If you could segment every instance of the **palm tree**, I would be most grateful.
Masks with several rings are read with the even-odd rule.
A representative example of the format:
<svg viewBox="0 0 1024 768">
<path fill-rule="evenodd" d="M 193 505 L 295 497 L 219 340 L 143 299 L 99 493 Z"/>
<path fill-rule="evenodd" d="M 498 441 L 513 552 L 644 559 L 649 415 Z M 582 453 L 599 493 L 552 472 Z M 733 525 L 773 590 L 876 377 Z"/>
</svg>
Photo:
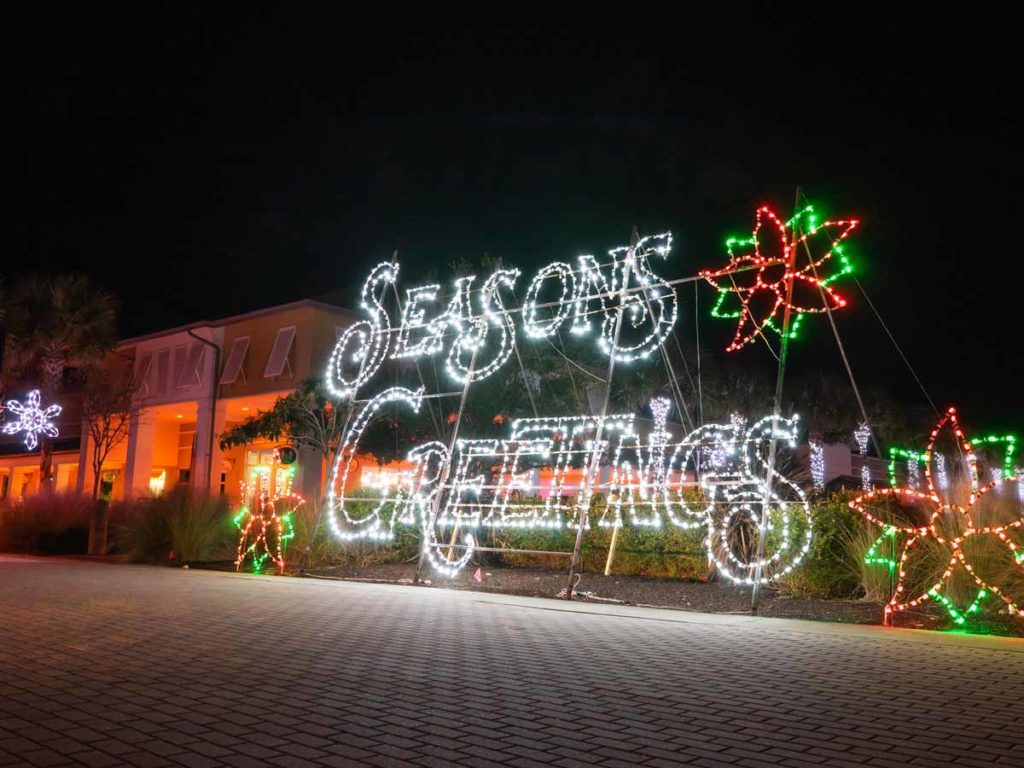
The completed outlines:
<svg viewBox="0 0 1024 768">
<path fill-rule="evenodd" d="M 66 369 L 98 361 L 113 346 L 116 336 L 115 322 L 116 304 L 113 295 L 96 285 L 85 275 L 66 274 L 54 276 L 31 276 L 12 286 L 6 305 L 6 352 L 9 357 L 9 369 L 20 378 L 37 378 L 47 398 L 52 401 L 59 392 Z M 45 437 L 41 440 L 40 481 L 42 489 L 52 486 L 52 442 Z"/>
</svg>

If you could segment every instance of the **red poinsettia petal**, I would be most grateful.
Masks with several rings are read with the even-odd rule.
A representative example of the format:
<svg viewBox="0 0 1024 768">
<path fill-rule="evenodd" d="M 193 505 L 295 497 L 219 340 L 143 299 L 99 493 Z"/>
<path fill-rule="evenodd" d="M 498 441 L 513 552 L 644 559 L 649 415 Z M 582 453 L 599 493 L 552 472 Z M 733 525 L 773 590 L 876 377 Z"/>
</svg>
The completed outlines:
<svg viewBox="0 0 1024 768">
<path fill-rule="evenodd" d="M 793 277 L 793 285 L 790 306 L 796 312 L 807 313 L 824 312 L 827 308 L 833 310 L 840 309 L 846 305 L 846 300 L 829 286 L 822 283 L 811 276 L 801 273 L 795 273 Z"/>
<path fill-rule="evenodd" d="M 820 224 L 813 230 L 805 233 L 798 238 L 794 245 L 796 249 L 795 260 L 796 269 L 802 272 L 813 276 L 815 272 L 822 269 L 825 263 L 833 255 L 836 246 L 846 239 L 859 224 L 858 220 L 848 220 L 844 221 L 827 221 Z M 828 276 L 819 272 L 818 277 L 824 279 Z"/>
<path fill-rule="evenodd" d="M 947 504 L 958 504 L 965 507 L 972 507 L 977 497 L 979 483 L 974 452 L 959 423 L 956 408 L 950 407 L 932 430 L 925 454 L 925 469 L 928 488 Z"/>
<path fill-rule="evenodd" d="M 789 256 L 787 231 L 784 222 L 778 218 L 769 206 L 763 205 L 757 211 L 757 219 L 754 232 L 755 247 L 757 257 L 761 259 L 787 261 Z"/>
<path fill-rule="evenodd" d="M 701 270 L 700 275 L 715 287 L 721 290 L 750 290 L 756 287 L 760 264 L 753 256 L 743 256 L 736 259 L 726 266 L 717 270 Z"/>
<path fill-rule="evenodd" d="M 735 351 L 754 341 L 764 328 L 776 315 L 782 305 L 782 298 L 773 290 L 756 290 L 740 295 L 743 302 L 742 311 L 732 343 L 727 347 L 727 351 Z"/>
</svg>

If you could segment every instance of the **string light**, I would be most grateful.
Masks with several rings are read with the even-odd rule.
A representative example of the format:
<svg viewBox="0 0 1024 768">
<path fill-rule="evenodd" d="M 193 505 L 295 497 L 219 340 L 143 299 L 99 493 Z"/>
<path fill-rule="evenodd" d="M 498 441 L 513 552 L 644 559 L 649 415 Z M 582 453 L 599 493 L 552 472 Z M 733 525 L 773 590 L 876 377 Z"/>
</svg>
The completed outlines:
<svg viewBox="0 0 1024 768">
<path fill-rule="evenodd" d="M 842 308 L 847 301 L 830 286 L 834 281 L 853 270 L 840 245 L 858 225 L 858 220 L 827 221 L 818 223 L 812 207 L 808 206 L 784 223 L 766 204 L 757 209 L 755 228 L 750 238 L 729 238 L 726 243 L 730 263 L 718 270 L 701 270 L 700 275 L 718 290 L 718 298 L 711 315 L 718 318 L 738 319 L 736 332 L 726 351 L 736 351 L 755 341 L 765 328 L 781 333 L 775 321 L 780 311 L 789 308 L 795 315 L 789 333 L 790 338 L 796 338 L 804 314 L 825 312 L 822 295 L 831 310 Z M 812 256 L 813 261 L 802 267 L 790 267 L 801 260 L 794 249 L 812 246 L 820 236 L 829 242 L 823 254 Z M 827 275 L 825 267 L 834 254 L 837 268 Z M 787 292 L 793 296 L 787 301 Z"/>
<path fill-rule="evenodd" d="M 572 266 L 563 262 L 553 262 L 539 270 L 528 287 L 523 304 L 523 328 L 530 338 L 545 338 L 555 334 L 563 323 L 574 313 L 574 306 L 572 302 L 574 295 L 574 280 Z M 538 302 L 542 285 L 552 277 L 557 277 L 561 285 L 561 291 L 556 310 L 549 320 L 541 320 L 538 316 Z"/>
<path fill-rule="evenodd" d="M 825 462 L 824 458 L 823 447 L 820 441 L 816 439 L 809 440 L 810 469 L 813 486 L 816 491 L 820 491 L 824 489 L 825 481 Z"/>
<path fill-rule="evenodd" d="M 62 412 L 62 406 L 55 404 L 50 405 L 44 409 L 40 407 L 40 390 L 32 390 L 28 394 L 24 404 L 14 399 L 7 401 L 6 408 L 18 416 L 18 420 L 5 423 L 3 427 L 3 433 L 7 435 L 13 435 L 21 432 L 25 432 L 24 443 L 28 450 L 34 450 L 38 445 L 38 434 L 41 433 L 53 438 L 60 436 L 58 430 L 52 420 Z"/>
<path fill-rule="evenodd" d="M 482 288 L 483 316 L 469 321 L 469 329 L 461 332 L 452 345 L 447 362 L 447 368 L 451 376 L 458 382 L 479 381 L 488 377 L 504 364 L 513 352 L 515 331 L 513 321 L 501 302 L 499 288 L 503 286 L 511 290 L 521 273 L 518 269 L 505 269 L 497 271 L 486 280 Z M 498 354 L 488 362 L 481 365 L 478 357 L 474 365 L 462 361 L 462 352 L 469 352 L 472 361 L 472 353 L 482 348 L 488 333 L 492 327 L 499 331 Z"/>
<path fill-rule="evenodd" d="M 1011 534 L 1019 535 L 1024 525 L 1024 516 L 1019 515 L 1009 523 L 997 526 L 976 527 L 972 515 L 978 501 L 1007 482 L 1020 482 L 1024 475 L 997 472 L 986 486 L 979 487 L 976 473 L 970 473 L 970 491 L 966 505 L 953 504 L 940 497 L 939 466 L 946 467 L 935 460 L 936 472 L 932 472 L 933 459 L 938 459 L 934 446 L 943 430 L 950 431 L 968 466 L 976 466 L 975 445 L 963 435 L 955 408 L 949 408 L 933 430 L 923 457 L 910 456 L 914 467 L 924 464 L 927 493 L 913 488 L 893 487 L 871 491 L 850 502 L 850 507 L 858 511 L 871 523 L 884 526 L 884 537 L 901 533 L 905 539 L 898 564 L 898 579 L 895 591 L 885 609 L 888 614 L 919 607 L 931 599 L 943 606 L 956 625 L 963 625 L 971 614 L 979 612 L 982 600 L 991 595 L 998 597 L 1009 614 L 1024 617 L 1024 611 L 1013 596 L 1006 594 L 1002 588 L 983 579 L 967 556 L 963 546 L 975 536 L 990 537 L 1007 550 L 1016 565 L 1020 566 L 1024 558 Z M 912 558 L 919 552 L 924 565 L 928 563 L 929 552 L 916 545 L 926 539 L 946 552 L 945 568 L 935 582 L 919 593 L 909 593 L 908 574 Z M 923 506 L 928 515 L 926 524 L 919 526 L 899 526 L 883 520 L 871 510 L 875 501 L 902 500 Z M 962 573 L 980 588 L 974 601 L 961 611 L 949 598 L 948 586 L 956 573 Z M 959 534 L 947 535 L 938 525 L 951 516 L 958 524 Z M 878 547 L 881 539 L 868 551 L 865 562 L 879 564 Z M 893 462 L 897 454 L 890 453 Z"/>
<path fill-rule="evenodd" d="M 335 535 L 342 540 L 368 539 L 375 540 L 386 540 L 392 538 L 392 525 L 383 523 L 382 512 L 391 498 L 392 488 L 381 489 L 379 501 L 369 513 L 361 517 L 354 517 L 346 506 L 345 490 L 348 486 L 348 479 L 356 462 L 359 441 L 363 433 L 381 409 L 392 403 L 406 404 L 415 413 L 419 412 L 422 403 L 424 388 L 413 391 L 403 387 L 390 387 L 369 400 L 348 428 L 336 453 L 329 478 L 326 499 L 329 521 Z M 395 493 L 400 494 L 405 483 L 400 483 Z M 341 496 L 337 493 L 336 488 L 340 488 Z M 447 460 L 447 449 L 443 452 Z"/>
<path fill-rule="evenodd" d="M 326 378 L 326 383 L 329 393 L 340 398 L 347 398 L 373 377 L 385 359 L 390 341 L 391 329 L 389 318 L 378 297 L 381 287 L 396 282 L 399 267 L 397 263 L 380 263 L 371 272 L 362 289 L 360 306 L 370 314 L 368 319 L 359 321 L 348 327 L 339 338 L 329 359 Z M 350 378 L 344 373 L 345 363 L 355 363 L 358 367 L 356 375 Z M 354 351 L 349 348 L 354 340 L 358 345 Z"/>
<path fill-rule="evenodd" d="M 751 585 L 759 569 L 764 583 L 792 570 L 806 554 L 811 542 L 810 508 L 800 488 L 775 471 L 772 489 L 765 485 L 768 440 L 783 440 L 795 446 L 796 419 L 762 419 L 748 428 L 744 419 L 735 416 L 727 425 L 704 425 L 673 443 L 666 424 L 671 403 L 660 397 L 650 403 L 655 425 L 643 445 L 632 415 L 545 417 L 514 419 L 509 439 L 458 439 L 453 456 L 437 441 L 414 448 L 407 457 L 413 469 L 403 471 L 396 488 L 381 488 L 379 499 L 364 499 L 357 513 L 346 492 L 362 432 L 382 407 L 399 402 L 418 413 L 424 392 L 394 387 L 373 398 L 351 425 L 332 468 L 327 497 L 332 529 L 340 539 L 391 540 L 396 524 L 421 525 L 426 558 L 439 573 L 452 575 L 470 561 L 476 543 L 472 532 L 480 527 L 560 529 L 576 526 L 590 508 L 593 486 L 574 466 L 590 467 L 594 457 L 613 447 L 605 512 L 596 525 L 618 527 L 627 516 L 632 526 L 661 527 L 667 523 L 686 529 L 704 527 L 707 554 L 727 579 Z M 737 547 L 737 538 L 760 525 L 762 507 L 767 503 L 772 511 L 765 535 L 771 546 L 759 564 L 750 551 Z M 685 481 L 687 471 L 697 471 L 697 453 L 719 448 L 726 459 L 718 471 L 702 473 L 699 483 Z M 523 496 L 536 488 L 529 480 L 535 464 L 551 466 L 551 482 L 541 501 L 522 501 Z M 440 483 L 450 462 L 453 470 L 445 484 Z M 580 473 L 580 482 L 569 485 L 572 472 Z M 801 525 L 790 524 L 794 511 L 800 515 Z M 600 425 L 603 437 L 599 444 L 594 438 Z M 703 501 L 695 506 L 694 491 Z M 439 504 L 436 495 L 448 491 Z M 465 531 L 456 545 L 458 530 Z M 431 526 L 430 515 L 438 507 Z"/>
<path fill-rule="evenodd" d="M 869 491 L 872 487 L 872 481 L 870 468 L 866 462 L 861 466 L 861 484 L 862 490 Z"/>
<path fill-rule="evenodd" d="M 913 459 L 908 459 L 907 464 L 908 480 L 910 487 L 917 489 L 920 485 L 920 480 L 919 465 L 917 461 Z"/>
<path fill-rule="evenodd" d="M 855 439 L 858 449 L 858 453 L 862 456 L 866 456 L 868 444 L 871 436 L 871 428 L 867 422 L 862 422 L 854 432 Z"/>
</svg>

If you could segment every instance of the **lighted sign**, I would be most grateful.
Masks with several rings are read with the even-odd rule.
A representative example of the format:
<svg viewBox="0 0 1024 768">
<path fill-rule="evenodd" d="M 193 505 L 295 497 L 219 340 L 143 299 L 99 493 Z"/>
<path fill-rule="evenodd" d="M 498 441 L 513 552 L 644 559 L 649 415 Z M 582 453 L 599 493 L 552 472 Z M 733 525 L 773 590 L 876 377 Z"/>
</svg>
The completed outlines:
<svg viewBox="0 0 1024 768">
<path fill-rule="evenodd" d="M 368 317 L 350 326 L 340 337 L 328 364 L 327 384 L 334 395 L 345 398 L 371 379 L 390 354 L 391 359 L 445 355 L 448 374 L 460 383 L 481 381 L 497 371 L 511 356 L 516 341 L 513 315 L 501 298 L 514 290 L 521 273 L 516 269 L 498 269 L 476 288 L 476 275 L 457 278 L 450 299 L 443 308 L 438 302 L 441 285 L 429 284 L 406 289 L 401 326 L 394 332 L 382 299 L 387 288 L 398 280 L 399 264 L 383 262 L 373 269 L 363 286 L 360 305 Z M 587 334 L 598 325 L 597 347 L 620 362 L 642 359 L 657 351 L 677 322 L 678 306 L 675 288 L 652 270 L 651 258 L 667 258 L 671 248 L 671 234 L 643 238 L 637 245 L 609 250 L 610 261 L 602 265 L 593 255 L 578 256 L 575 268 L 559 261 L 540 268 L 528 286 L 520 319 L 521 331 L 532 337 L 552 335 L 568 323 L 572 334 Z M 629 339 L 616 341 L 615 329 L 622 314 Z M 558 286 L 552 301 L 541 301 L 544 285 Z M 540 309 L 551 309 L 552 318 L 542 318 Z"/>
<path fill-rule="evenodd" d="M 401 403 L 418 413 L 424 393 L 394 386 L 371 400 L 352 424 L 332 469 L 328 498 L 332 529 L 342 540 L 390 540 L 399 522 L 424 528 L 426 554 L 437 571 L 450 575 L 470 561 L 475 545 L 474 531 L 482 527 L 552 528 L 575 527 L 591 502 L 595 483 L 586 478 L 569 483 L 571 465 L 588 466 L 609 447 L 615 455 L 606 486 L 607 510 L 595 524 L 608 527 L 635 526 L 704 528 L 707 553 L 724 575 L 737 582 L 752 583 L 759 571 L 764 582 L 790 571 L 801 561 L 810 544 L 809 508 L 802 490 L 776 472 L 771 489 L 765 485 L 767 446 L 771 438 L 793 443 L 796 420 L 764 418 L 749 427 L 739 418 L 726 425 L 705 425 L 675 441 L 666 429 L 667 401 L 654 401 L 655 429 L 642 436 L 632 415 L 550 417 L 514 419 L 507 439 L 459 439 L 452 456 L 444 445 L 433 440 L 412 450 L 407 457 L 413 468 L 402 472 L 395 489 L 384 487 L 376 503 L 346 498 L 346 489 L 356 482 L 360 436 L 379 410 Z M 529 472 L 538 465 L 552 468 L 553 487 L 544 499 L 521 503 L 530 492 Z M 770 547 L 759 564 L 754 552 L 742 544 L 752 540 L 767 502 Z M 594 439 L 601 426 L 601 444 Z"/>
<path fill-rule="evenodd" d="M 329 479 L 328 510 L 333 532 L 343 540 L 393 538 L 397 524 L 421 526 L 425 556 L 439 573 L 454 574 L 472 558 L 479 530 L 488 527 L 561 529 L 587 523 L 606 527 L 639 526 L 701 529 L 708 557 L 726 577 L 740 583 L 766 582 L 792 570 L 808 551 L 811 533 L 809 508 L 802 490 L 766 465 L 771 443 L 795 440 L 795 419 L 764 418 L 750 426 L 739 416 L 724 425 L 706 425 L 676 439 L 667 428 L 668 400 L 652 400 L 653 429 L 640 429 L 633 415 L 585 416 L 570 415 L 513 420 L 506 438 L 456 439 L 448 446 L 433 440 L 412 449 L 400 473 L 358 471 L 361 434 L 383 409 L 419 412 L 426 394 L 394 385 L 361 404 L 342 438 Z M 467 387 L 499 370 L 513 354 L 517 330 L 532 339 L 565 332 L 577 335 L 595 334 L 595 345 L 616 364 L 642 360 L 657 352 L 677 324 L 678 302 L 674 286 L 654 272 L 651 261 L 669 256 L 672 236 L 664 234 L 611 250 L 603 263 L 590 255 L 541 267 L 527 285 L 521 311 L 507 300 L 520 279 L 519 269 L 499 269 L 480 283 L 474 275 L 457 278 L 444 302 L 438 283 L 407 288 L 400 304 L 400 327 L 392 328 L 386 302 L 398 297 L 398 262 L 377 264 L 362 287 L 361 307 L 367 315 L 342 333 L 328 363 L 327 386 L 336 397 L 349 397 L 371 381 L 386 359 L 415 359 L 444 356 L 449 377 Z M 598 488 L 606 500 L 604 515 L 594 520 L 588 513 Z M 346 496 L 361 480 L 363 486 L 380 489 L 376 499 Z M 538 493 L 538 474 L 551 478 L 544 493 Z M 600 458 L 610 450 L 612 466 L 601 469 Z M 757 552 L 758 539 L 767 545 Z"/>
</svg>

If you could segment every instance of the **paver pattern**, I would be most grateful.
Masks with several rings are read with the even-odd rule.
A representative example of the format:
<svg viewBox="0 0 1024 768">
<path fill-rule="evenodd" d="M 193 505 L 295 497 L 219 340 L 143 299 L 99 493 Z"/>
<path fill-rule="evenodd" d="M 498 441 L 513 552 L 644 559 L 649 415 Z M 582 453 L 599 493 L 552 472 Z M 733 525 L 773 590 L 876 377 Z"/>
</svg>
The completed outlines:
<svg viewBox="0 0 1024 768">
<path fill-rule="evenodd" d="M 399 586 L 317 581 L 0 556 L 0 765 L 63 766 L 283 766 L 646 766 L 1024 766 L 1024 641 L 930 635 L 926 633 L 587 605 Z"/>
</svg>

